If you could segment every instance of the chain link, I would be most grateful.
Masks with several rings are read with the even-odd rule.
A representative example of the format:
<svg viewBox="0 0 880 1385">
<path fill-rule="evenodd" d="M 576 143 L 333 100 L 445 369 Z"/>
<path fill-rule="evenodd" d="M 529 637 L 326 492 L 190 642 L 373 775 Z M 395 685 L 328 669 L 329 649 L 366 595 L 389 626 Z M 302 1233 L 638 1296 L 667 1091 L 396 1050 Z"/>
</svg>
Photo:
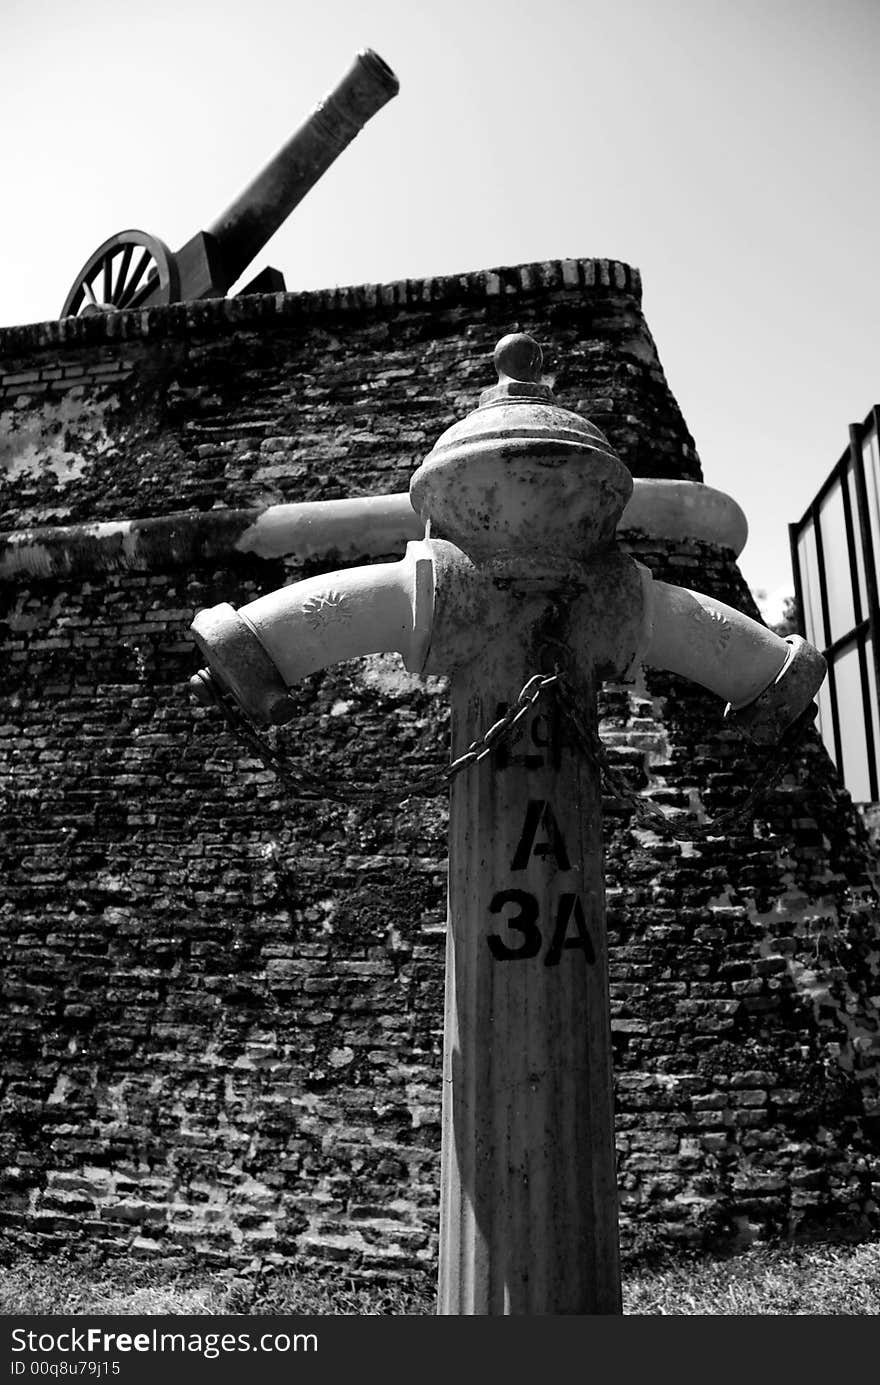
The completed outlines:
<svg viewBox="0 0 880 1385">
<path fill-rule="evenodd" d="M 220 690 L 213 678 L 205 683 L 233 734 L 281 780 L 293 798 L 309 801 L 326 800 L 347 803 L 354 797 L 403 805 L 411 798 L 441 793 L 459 773 L 482 762 L 511 737 L 519 723 L 545 694 L 551 693 L 579 751 L 595 765 L 607 794 L 628 807 L 640 825 L 682 841 L 696 841 L 712 836 L 723 836 L 750 823 L 757 803 L 775 787 L 790 764 L 793 752 L 816 715 L 812 705 L 790 726 L 741 803 L 710 821 L 698 824 L 687 821 L 687 812 L 671 817 L 657 805 L 631 788 L 612 764 L 598 733 L 592 730 L 578 700 L 559 673 L 531 676 L 507 711 L 447 767 L 408 781 L 368 783 L 349 778 L 334 781 L 306 774 L 258 733 L 230 696 Z"/>
</svg>

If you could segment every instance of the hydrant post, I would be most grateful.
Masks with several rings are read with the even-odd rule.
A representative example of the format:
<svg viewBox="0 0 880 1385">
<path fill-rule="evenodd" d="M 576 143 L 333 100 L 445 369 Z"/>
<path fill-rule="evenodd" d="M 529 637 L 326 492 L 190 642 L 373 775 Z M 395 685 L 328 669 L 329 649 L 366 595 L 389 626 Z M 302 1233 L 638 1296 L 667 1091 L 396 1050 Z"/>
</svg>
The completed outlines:
<svg viewBox="0 0 880 1385">
<path fill-rule="evenodd" d="M 450 804 L 449 884 L 443 1084 L 439 1312 L 443 1314 L 615 1314 L 621 1312 L 616 1175 L 599 773 L 568 736 L 551 691 L 524 718 L 518 739 L 454 780 Z M 453 757 L 479 738 L 533 675 L 563 667 L 578 691 L 582 715 L 595 730 L 597 678 L 632 662 L 640 629 L 641 589 L 635 565 L 614 550 L 615 524 L 632 488 L 628 472 L 593 425 L 558 406 L 540 379 L 541 355 L 535 343 L 522 336 L 505 338 L 495 351 L 500 384 L 484 393 L 479 409 L 444 434 L 412 482 L 413 504 L 443 539 L 451 580 L 438 560 L 435 627 L 428 667 L 452 672 Z"/>
<path fill-rule="evenodd" d="M 443 1314 L 619 1313 L 618 1223 L 602 873 L 601 804 L 597 773 L 561 741 L 558 717 L 540 704 L 523 722 L 523 733 L 513 750 L 455 780 L 450 803 L 450 855 L 443 1077 L 440 1258 L 438 1311 Z M 453 679 L 454 742 L 463 750 L 497 716 L 497 689 L 522 686 L 526 676 L 527 655 L 514 639 L 487 649 L 484 660 Z"/>
</svg>

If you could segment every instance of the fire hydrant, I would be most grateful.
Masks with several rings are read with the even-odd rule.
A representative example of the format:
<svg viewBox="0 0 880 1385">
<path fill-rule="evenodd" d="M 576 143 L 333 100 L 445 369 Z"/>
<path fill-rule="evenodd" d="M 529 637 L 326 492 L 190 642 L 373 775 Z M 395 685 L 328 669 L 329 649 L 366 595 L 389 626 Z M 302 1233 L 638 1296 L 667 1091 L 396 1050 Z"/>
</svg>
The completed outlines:
<svg viewBox="0 0 880 1385">
<path fill-rule="evenodd" d="M 495 347 L 499 384 L 483 392 L 478 409 L 444 433 L 411 480 L 411 500 L 427 529 L 401 561 L 351 569 L 293 584 L 236 610 L 226 604 L 198 613 L 191 629 L 208 665 L 192 682 L 198 697 L 212 678 L 258 723 L 290 720 L 289 686 L 312 671 L 363 654 L 396 650 L 411 672 L 448 674 L 451 679 L 453 759 L 481 738 L 531 679 L 559 677 L 575 693 L 581 725 L 597 738 L 597 686 L 604 680 L 628 680 L 641 662 L 682 674 L 727 699 L 727 713 L 752 739 L 769 746 L 808 708 L 825 675 L 823 657 L 799 637 L 784 638 L 713 598 L 659 581 L 615 545 L 615 526 L 632 492 L 632 477 L 597 427 L 558 405 L 541 378 L 542 352 L 530 337 L 511 334 Z M 451 782 L 441 1170 L 439 1313 L 459 1315 L 617 1314 L 621 1308 L 600 782 L 596 764 L 572 736 L 552 697 L 529 704 L 516 747 L 487 755 Z"/>
</svg>

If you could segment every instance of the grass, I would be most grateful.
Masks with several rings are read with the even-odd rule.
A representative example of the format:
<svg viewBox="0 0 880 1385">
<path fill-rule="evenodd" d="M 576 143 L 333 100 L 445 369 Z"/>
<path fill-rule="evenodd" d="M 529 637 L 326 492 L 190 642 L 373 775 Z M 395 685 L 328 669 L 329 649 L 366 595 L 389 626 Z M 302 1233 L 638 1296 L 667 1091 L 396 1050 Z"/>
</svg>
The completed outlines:
<svg viewBox="0 0 880 1385">
<path fill-rule="evenodd" d="M 880 1313 L 880 1241 L 856 1245 L 817 1244 L 803 1247 L 759 1248 L 729 1259 L 684 1261 L 624 1279 L 624 1313 L 639 1315 L 875 1315 Z"/>
<path fill-rule="evenodd" d="M 192 1266 L 174 1271 L 145 1263 L 67 1258 L 48 1260 L 6 1250 L 0 1270 L 0 1313 L 4 1315 L 269 1315 L 433 1315 L 433 1287 L 359 1285 L 346 1279 L 286 1270 L 254 1280 L 230 1280 Z M 855 1245 L 821 1244 L 800 1247 L 760 1248 L 726 1259 L 699 1258 L 679 1259 L 664 1266 L 624 1275 L 624 1313 L 632 1315 L 875 1315 L 880 1313 L 880 1241 Z"/>
</svg>

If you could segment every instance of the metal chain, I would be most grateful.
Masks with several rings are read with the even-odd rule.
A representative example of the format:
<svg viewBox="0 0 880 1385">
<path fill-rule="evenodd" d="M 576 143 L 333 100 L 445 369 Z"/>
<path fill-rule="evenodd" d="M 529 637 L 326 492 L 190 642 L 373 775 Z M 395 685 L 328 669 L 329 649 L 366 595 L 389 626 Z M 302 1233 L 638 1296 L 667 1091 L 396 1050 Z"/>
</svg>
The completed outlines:
<svg viewBox="0 0 880 1385">
<path fill-rule="evenodd" d="M 506 740 L 544 694 L 552 691 L 579 751 L 596 766 L 607 794 L 628 806 L 641 825 L 680 840 L 693 841 L 724 834 L 751 821 L 755 805 L 774 788 L 790 764 L 793 752 L 815 717 L 811 706 L 790 726 L 741 803 L 712 820 L 699 824 L 686 822 L 686 813 L 671 818 L 657 805 L 630 788 L 612 764 L 598 734 L 592 731 L 572 692 L 559 673 L 531 676 L 507 711 L 458 757 L 443 769 L 406 782 L 367 783 L 348 778 L 335 781 L 306 774 L 257 732 L 231 697 L 220 690 L 213 679 L 206 685 L 234 735 L 280 778 L 294 798 L 306 800 L 329 800 L 346 803 L 354 797 L 404 804 L 409 798 L 440 793 L 460 772 L 483 761 Z"/>
<path fill-rule="evenodd" d="M 295 797 L 308 800 L 327 799 L 346 803 L 353 797 L 402 803 L 413 797 L 435 794 L 445 789 L 455 776 L 472 765 L 482 762 L 511 735 L 518 723 L 524 718 L 546 690 L 558 681 L 555 675 L 535 675 L 528 680 L 509 709 L 458 757 L 443 769 L 410 781 L 368 783 L 347 778 L 334 783 L 326 778 L 311 776 L 293 766 L 289 758 L 276 749 L 257 732 L 230 696 L 221 691 L 213 679 L 206 683 L 216 704 L 236 737 L 259 757 L 262 762 L 280 778 Z"/>
<path fill-rule="evenodd" d="M 814 720 L 815 711 L 812 706 L 807 708 L 786 731 L 743 800 L 735 807 L 720 814 L 714 819 L 699 824 L 686 821 L 686 812 L 675 818 L 669 816 L 657 805 L 631 789 L 611 763 L 606 750 L 598 735 L 590 730 L 571 693 L 564 683 L 560 683 L 557 692 L 560 710 L 573 731 L 576 744 L 583 754 L 597 766 L 604 786 L 614 798 L 630 807 L 640 825 L 683 841 L 697 841 L 713 836 L 723 836 L 752 822 L 756 804 L 775 787 L 789 766 L 795 749 Z"/>
</svg>

